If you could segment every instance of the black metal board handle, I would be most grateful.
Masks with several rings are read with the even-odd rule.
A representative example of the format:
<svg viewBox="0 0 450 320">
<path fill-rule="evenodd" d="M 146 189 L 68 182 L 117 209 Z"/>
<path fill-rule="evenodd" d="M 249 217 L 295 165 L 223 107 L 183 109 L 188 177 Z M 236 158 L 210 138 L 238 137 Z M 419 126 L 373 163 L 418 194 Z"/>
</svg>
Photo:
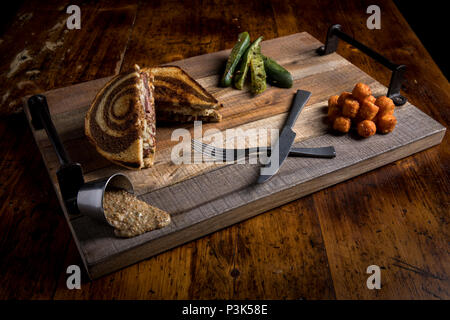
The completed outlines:
<svg viewBox="0 0 450 320">
<path fill-rule="evenodd" d="M 392 74 L 387 94 L 388 97 L 392 99 L 396 106 L 404 105 L 408 100 L 400 94 L 401 85 L 404 79 L 403 76 L 406 69 L 406 65 L 399 65 L 392 62 L 383 56 L 369 48 L 345 33 L 341 31 L 341 25 L 335 24 L 328 29 L 326 42 L 324 46 L 319 47 L 316 52 L 320 55 L 326 55 L 334 52 L 337 50 L 339 39 L 340 39 L 350 44 L 366 54 L 392 71 Z"/>
<path fill-rule="evenodd" d="M 60 167 L 57 172 L 57 177 L 62 197 L 66 205 L 67 210 L 72 214 L 76 214 L 79 213 L 76 201 L 78 192 L 81 187 L 84 183 L 84 179 L 81 166 L 79 163 L 72 162 L 64 147 L 53 123 L 49 112 L 47 102 L 45 96 L 41 95 L 34 95 L 28 99 L 28 106 L 30 111 L 32 123 L 35 130 L 45 129 L 48 137 L 54 149 L 60 163 Z"/>
<path fill-rule="evenodd" d="M 65 165 L 71 162 L 69 157 L 61 141 L 54 125 L 51 119 L 47 103 L 45 96 L 41 95 L 34 95 L 28 99 L 28 104 L 29 108 L 32 118 L 32 124 L 35 130 L 45 129 L 48 137 L 55 151 L 61 166 Z"/>
</svg>

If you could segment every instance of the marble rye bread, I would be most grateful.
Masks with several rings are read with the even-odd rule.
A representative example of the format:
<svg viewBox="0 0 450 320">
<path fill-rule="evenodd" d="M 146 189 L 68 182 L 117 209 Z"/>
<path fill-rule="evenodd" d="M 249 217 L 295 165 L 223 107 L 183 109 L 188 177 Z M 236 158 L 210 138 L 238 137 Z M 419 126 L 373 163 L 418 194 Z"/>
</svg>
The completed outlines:
<svg viewBox="0 0 450 320">
<path fill-rule="evenodd" d="M 178 66 L 167 66 L 151 67 L 152 74 L 154 75 L 156 114 L 157 121 L 168 122 L 189 122 L 197 120 L 208 122 L 221 122 L 222 116 L 219 111 L 223 106 L 197 82 Z"/>
<path fill-rule="evenodd" d="M 126 74 L 118 75 L 108 82 L 95 97 L 85 117 L 85 133 L 100 154 L 112 162 L 131 169 L 140 169 L 152 166 L 154 160 L 156 144 L 155 137 L 156 132 L 155 117 L 153 76 L 149 68 L 140 69 L 136 64 L 135 70 Z"/>
</svg>

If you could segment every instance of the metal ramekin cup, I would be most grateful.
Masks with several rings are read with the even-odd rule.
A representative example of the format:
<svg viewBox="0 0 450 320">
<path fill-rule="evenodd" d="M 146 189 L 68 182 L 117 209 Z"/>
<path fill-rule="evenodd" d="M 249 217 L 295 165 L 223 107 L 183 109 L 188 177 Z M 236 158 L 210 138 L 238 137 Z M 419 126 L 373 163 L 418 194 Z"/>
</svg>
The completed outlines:
<svg viewBox="0 0 450 320">
<path fill-rule="evenodd" d="M 80 212 L 103 222 L 107 222 L 111 226 L 105 215 L 103 205 L 104 194 L 107 189 L 112 187 L 122 189 L 134 194 L 134 189 L 132 183 L 126 175 L 120 173 L 116 173 L 109 177 L 85 183 L 80 189 L 77 196 L 77 204 Z"/>
</svg>

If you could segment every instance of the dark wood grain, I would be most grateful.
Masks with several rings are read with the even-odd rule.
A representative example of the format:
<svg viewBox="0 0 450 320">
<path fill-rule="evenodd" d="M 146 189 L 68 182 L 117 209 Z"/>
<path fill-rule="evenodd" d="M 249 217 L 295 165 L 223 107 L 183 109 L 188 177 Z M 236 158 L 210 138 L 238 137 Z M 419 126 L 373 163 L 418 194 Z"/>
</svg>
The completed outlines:
<svg viewBox="0 0 450 320">
<path fill-rule="evenodd" d="M 448 132 L 439 146 L 301 199 L 242 223 L 185 245 L 90 283 L 83 283 L 82 290 L 70 291 L 65 288 L 66 268 L 71 263 L 82 264 L 61 215 L 49 215 L 59 209 L 42 161 L 23 116 L 0 119 L 0 169 L 2 173 L 0 189 L 0 266 L 0 298 L 91 299 L 128 298 L 243 298 L 247 297 L 326 298 L 416 298 L 436 299 L 449 298 L 448 250 L 449 164 L 450 155 Z M 50 29 L 64 17 L 64 3 L 50 4 L 36 12 L 37 1 L 27 1 L 19 10 L 15 23 L 8 28 L 0 43 L 2 88 L 9 89 L 8 105 L 26 93 L 33 93 L 114 74 L 146 59 L 154 63 L 162 63 L 231 47 L 238 32 L 245 29 L 255 36 L 261 34 L 268 38 L 306 31 L 323 42 L 329 24 L 340 23 L 345 31 L 394 61 L 408 65 L 404 92 L 410 101 L 445 126 L 449 125 L 449 84 L 394 5 L 388 1 L 298 1 L 274 2 L 247 1 L 245 8 L 237 2 L 179 5 L 165 0 L 149 5 L 133 1 L 118 3 L 80 4 L 89 14 L 90 27 L 76 32 L 70 42 L 63 38 L 64 29 L 52 36 Z M 5 80 L 12 59 L 29 44 L 38 53 L 48 38 L 52 43 L 63 42 L 61 46 L 39 58 L 36 66 L 30 60 L 19 74 Z M 387 86 L 390 77 L 386 70 L 343 42 L 337 52 Z M 370 263 L 382 266 L 383 288 L 377 292 L 365 289 L 365 269 Z M 379 4 L 382 11 L 382 30 L 367 30 L 365 9 L 371 4 Z M 68 49 L 75 53 L 67 64 L 57 62 Z M 28 28 L 19 18 L 28 12 L 34 12 Z M 299 230 L 309 227 L 314 247 Z M 280 229 L 289 244 L 279 251 L 280 233 Z M 35 68 L 40 71 L 43 80 L 34 82 Z M 287 223 L 283 218 L 285 212 L 295 212 Z M 309 216 L 301 221 L 295 214 Z M 8 109 L 2 101 L 2 112 Z M 300 289 L 291 284 L 298 281 Z"/>
<path fill-rule="evenodd" d="M 39 5 L 39 11 L 36 11 L 36 3 L 26 2 L 19 11 L 16 19 L 2 39 L 1 50 L 3 59 L 10 63 L 2 63 L 0 67 L 0 84 L 3 89 L 0 110 L 0 115 L 18 112 L 21 108 L 20 97 L 44 91 L 48 88 L 62 87 L 68 84 L 84 81 L 119 73 L 135 17 L 137 5 L 136 1 L 130 0 L 113 1 L 103 0 L 82 5 L 82 29 L 67 30 L 66 23 L 67 18 L 66 9 L 67 5 L 60 1 L 46 1 Z M 17 67 L 12 67 L 11 62 L 18 57 Z"/>
</svg>

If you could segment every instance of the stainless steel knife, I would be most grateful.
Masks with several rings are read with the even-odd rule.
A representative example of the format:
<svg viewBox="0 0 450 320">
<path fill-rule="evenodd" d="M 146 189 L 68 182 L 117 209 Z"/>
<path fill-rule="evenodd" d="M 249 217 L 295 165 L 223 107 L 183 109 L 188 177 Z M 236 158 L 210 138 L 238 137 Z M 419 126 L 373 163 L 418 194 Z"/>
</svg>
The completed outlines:
<svg viewBox="0 0 450 320">
<path fill-rule="evenodd" d="M 301 111 L 311 96 L 311 92 L 302 90 L 298 90 L 295 96 L 295 98 L 287 119 L 277 141 L 272 148 L 272 152 L 270 162 L 261 168 L 261 173 L 257 181 L 259 183 L 263 183 L 271 178 L 275 174 L 276 174 L 284 161 L 288 156 L 297 134 L 292 129 Z M 278 158 L 275 152 L 275 150 L 278 150 Z"/>
</svg>

